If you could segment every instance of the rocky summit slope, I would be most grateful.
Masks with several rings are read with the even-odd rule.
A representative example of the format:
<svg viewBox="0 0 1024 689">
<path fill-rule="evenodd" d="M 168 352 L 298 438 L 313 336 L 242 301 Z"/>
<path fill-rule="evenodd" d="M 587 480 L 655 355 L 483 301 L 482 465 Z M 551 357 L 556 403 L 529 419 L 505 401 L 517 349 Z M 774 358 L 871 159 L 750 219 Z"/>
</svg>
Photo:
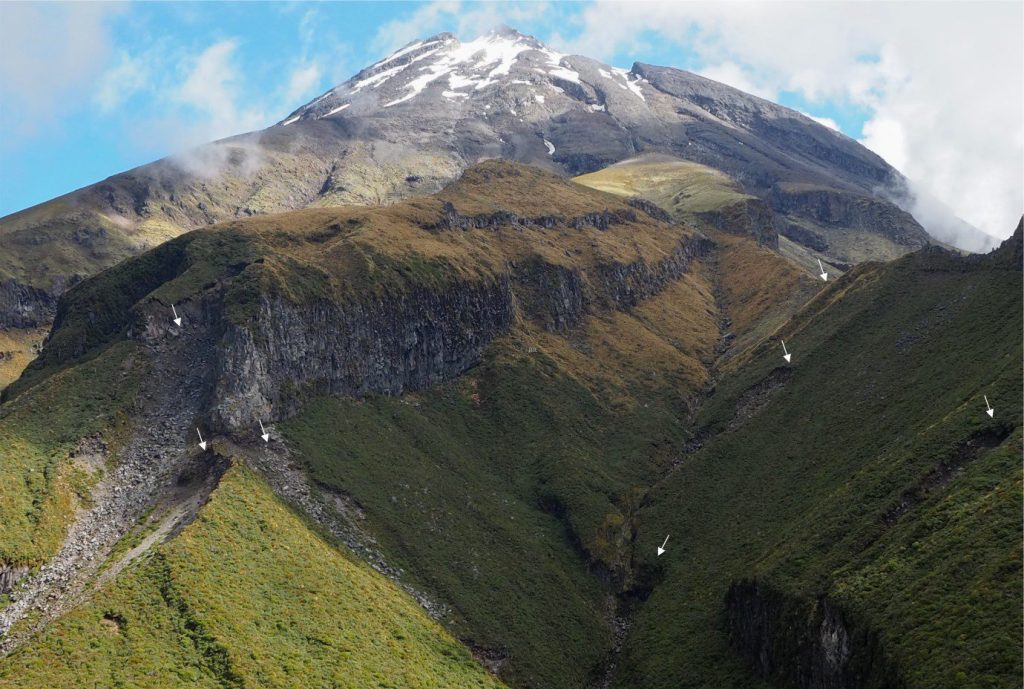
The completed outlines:
<svg viewBox="0 0 1024 689">
<path fill-rule="evenodd" d="M 142 686 L 297 687 L 435 686 L 540 689 L 683 686 L 836 688 L 903 687 L 1015 686 L 1020 674 L 1019 450 L 1021 441 L 1021 232 L 991 255 L 965 257 L 931 246 L 887 264 L 865 263 L 826 283 L 808 277 L 733 206 L 764 203 L 706 168 L 670 160 L 664 172 L 671 212 L 630 193 L 637 171 L 585 180 L 617 191 L 610 194 L 535 167 L 493 159 L 470 168 L 440 192 L 381 207 L 337 206 L 227 221 L 184 234 L 76 285 L 61 297 L 47 345 L 0 402 L 0 684 L 12 687 Z"/>
<path fill-rule="evenodd" d="M 93 185 L 0 219 L 0 329 L 20 333 L 10 356 L 27 349 L 35 328 L 50 324 L 59 295 L 81 279 L 197 226 L 241 217 L 309 207 L 340 204 L 386 204 L 417 194 L 435 192 L 466 168 L 487 158 L 506 158 L 573 176 L 646 153 L 663 153 L 726 173 L 743 192 L 766 201 L 771 219 L 790 240 L 842 263 L 901 254 L 927 244 L 929 234 L 901 207 L 909 207 L 903 178 L 880 158 L 852 140 L 796 112 L 687 72 L 637 63 L 629 70 L 614 68 L 585 57 L 560 54 L 510 29 L 501 29 L 465 44 L 447 33 L 411 43 L 264 130 L 226 139 L 119 174 Z M 853 251 L 841 237 L 849 230 L 876 238 Z"/>
</svg>

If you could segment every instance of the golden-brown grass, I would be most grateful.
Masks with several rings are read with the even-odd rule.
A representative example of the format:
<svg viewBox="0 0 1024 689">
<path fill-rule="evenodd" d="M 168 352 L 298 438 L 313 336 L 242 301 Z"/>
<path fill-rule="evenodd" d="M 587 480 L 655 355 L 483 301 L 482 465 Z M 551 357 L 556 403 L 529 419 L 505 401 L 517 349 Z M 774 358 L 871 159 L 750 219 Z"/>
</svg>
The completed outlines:
<svg viewBox="0 0 1024 689">
<path fill-rule="evenodd" d="M 48 328 L 36 328 L 32 329 L 22 329 L 0 330 L 0 390 L 18 378 L 27 365 L 34 359 L 40 345 L 48 332 Z"/>
</svg>

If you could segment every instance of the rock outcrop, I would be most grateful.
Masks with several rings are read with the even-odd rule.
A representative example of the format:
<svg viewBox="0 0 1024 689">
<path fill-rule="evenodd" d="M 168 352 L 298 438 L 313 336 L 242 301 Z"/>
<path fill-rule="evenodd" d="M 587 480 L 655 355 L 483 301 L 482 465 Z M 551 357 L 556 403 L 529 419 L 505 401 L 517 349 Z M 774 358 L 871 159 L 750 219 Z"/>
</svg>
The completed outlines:
<svg viewBox="0 0 1024 689">
<path fill-rule="evenodd" d="M 421 288 L 405 294 L 342 304 L 323 303 L 306 306 L 294 305 L 279 297 L 262 297 L 255 319 L 247 325 L 228 325 L 218 348 L 217 383 L 210 408 L 213 427 L 231 431 L 251 426 L 255 419 L 283 419 L 295 413 L 302 402 L 315 394 L 342 394 L 360 397 L 371 393 L 395 395 L 457 377 L 479 361 L 485 347 L 508 328 L 514 316 L 510 280 L 503 275 L 494 281 L 456 282 L 439 292 Z"/>
<path fill-rule="evenodd" d="M 733 647 L 758 674 L 780 680 L 803 689 L 900 689 L 904 686 L 891 663 L 886 660 L 877 635 L 852 623 L 847 614 L 825 596 L 809 601 L 794 598 L 756 581 L 740 581 L 733 584 L 728 591 L 725 602 L 729 639 Z"/>
<path fill-rule="evenodd" d="M 59 295 L 76 281 L 56 280 L 51 289 L 43 289 L 26 285 L 12 279 L 0 282 L 0 329 L 36 328 L 52 321 Z"/>
<path fill-rule="evenodd" d="M 746 198 L 741 201 L 727 205 L 721 208 L 696 214 L 698 218 L 718 230 L 734 234 L 752 236 L 759 245 L 778 249 L 778 233 L 775 226 L 777 218 L 764 200 L 753 198 Z"/>
<path fill-rule="evenodd" d="M 830 189 L 810 188 L 790 189 L 775 187 L 769 197 L 769 203 L 777 212 L 807 218 L 824 226 L 846 230 L 859 230 L 879 234 L 893 242 L 910 250 L 921 248 L 930 243 L 929 236 L 910 214 L 891 204 L 866 195 Z"/>
</svg>

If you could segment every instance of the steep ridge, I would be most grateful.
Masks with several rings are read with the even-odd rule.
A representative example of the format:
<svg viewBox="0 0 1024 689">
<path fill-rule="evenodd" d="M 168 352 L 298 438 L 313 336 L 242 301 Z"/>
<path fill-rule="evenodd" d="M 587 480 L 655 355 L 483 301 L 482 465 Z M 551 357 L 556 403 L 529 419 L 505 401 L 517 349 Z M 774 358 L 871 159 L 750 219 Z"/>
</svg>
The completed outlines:
<svg viewBox="0 0 1024 689">
<path fill-rule="evenodd" d="M 436 192 L 470 166 L 489 158 L 504 158 L 576 176 L 645 153 L 667 154 L 722 170 L 740 183 L 744 192 L 768 202 L 772 213 L 789 217 L 787 235 L 796 245 L 809 247 L 841 263 L 890 257 L 925 245 L 930 237 L 898 204 L 910 204 L 901 175 L 862 146 L 796 112 L 680 70 L 637 64 L 630 70 L 617 69 L 582 56 L 566 56 L 505 27 L 465 44 L 446 33 L 410 44 L 264 130 L 233 137 L 129 171 L 0 220 L 0 329 L 17 334 L 19 341 L 34 342 L 26 331 L 50 324 L 59 295 L 80 280 L 191 229 L 213 222 L 309 207 L 343 204 L 388 204 L 414 195 Z"/>
<path fill-rule="evenodd" d="M 5 392 L 4 412 L 38 417 L 42 400 L 87 367 L 130 370 L 141 394 L 138 424 L 100 424 L 110 476 L 148 476 L 151 468 L 132 464 L 140 441 L 153 461 L 186 471 L 197 455 L 195 425 L 215 447 L 240 446 L 243 451 L 224 453 L 264 472 L 267 481 L 317 526 L 401 582 L 484 661 L 520 686 L 579 687 L 597 673 L 613 638 L 606 602 L 610 593 L 641 584 L 629 562 L 635 488 L 657 476 L 682 438 L 681 419 L 707 383 L 718 335 L 715 300 L 699 259 L 710 250 L 710 240 L 645 203 L 630 203 L 524 166 L 492 161 L 473 168 L 439 195 L 381 208 L 314 209 L 229 223 L 183 235 L 74 287 L 61 300 L 53 333 L 39 359 Z M 124 551 L 136 557 L 108 586 L 135 576 L 148 560 L 135 544 L 146 533 L 132 526 L 168 492 L 129 491 L 132 505 L 104 532 L 78 526 L 107 504 L 86 482 L 77 489 L 89 511 L 50 507 L 60 486 L 40 485 L 32 495 L 21 488 L 36 469 L 59 476 L 77 439 L 47 447 L 33 466 L 3 458 L 12 516 L 28 502 L 45 505 L 31 520 L 13 521 L 4 565 L 31 569 L 4 610 L 15 630 L 11 646 L 71 606 L 95 572 Z M 295 490 L 272 421 L 281 421 L 293 458 L 313 479 L 308 489 Z M 275 437 L 269 446 L 257 440 L 261 420 Z M 168 434 L 157 448 L 144 444 L 152 432 Z M 335 529 L 333 514 L 361 533 Z M 80 533 L 73 546 L 61 546 L 63 535 Z M 124 413 L 124 402 L 113 401 L 107 414 Z M 172 323 L 171 303 L 184 323 Z"/>
<path fill-rule="evenodd" d="M 813 300 L 777 333 L 794 355 L 787 366 L 776 338 L 725 365 L 725 374 L 695 423 L 704 445 L 651 490 L 639 518 L 638 565 L 657 568 L 659 583 L 640 609 L 618 664 L 613 687 L 760 687 L 751 670 L 775 687 L 1018 687 L 1021 670 L 1019 612 L 1021 605 L 1020 497 L 1021 408 L 1021 228 L 991 255 L 963 258 L 934 247 L 886 265 L 859 266 Z M 675 553 L 656 559 L 654 548 L 671 532 Z M 997 406 L 993 419 L 987 415 L 984 395 Z"/>
</svg>

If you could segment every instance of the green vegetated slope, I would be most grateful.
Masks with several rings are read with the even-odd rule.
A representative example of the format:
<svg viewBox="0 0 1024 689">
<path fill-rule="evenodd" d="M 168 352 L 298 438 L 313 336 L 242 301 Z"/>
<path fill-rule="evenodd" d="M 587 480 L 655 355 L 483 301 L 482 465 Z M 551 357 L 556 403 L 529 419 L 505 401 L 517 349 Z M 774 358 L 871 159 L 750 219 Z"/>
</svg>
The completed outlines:
<svg viewBox="0 0 1024 689">
<path fill-rule="evenodd" d="M 497 661 L 509 682 L 522 687 L 580 687 L 589 683 L 611 645 L 607 596 L 631 578 L 630 550 L 638 487 L 650 482 L 664 467 L 669 447 L 681 441 L 680 408 L 649 397 L 649 407 L 615 413 L 542 353 L 516 354 L 498 346 L 485 364 L 460 381 L 401 398 L 324 399 L 314 403 L 286 425 L 285 434 L 318 483 L 352 497 L 365 511 L 367 524 L 392 562 L 403 567 L 414 583 L 451 607 L 445 619 L 451 630 Z"/>
<path fill-rule="evenodd" d="M 885 265 L 862 265 L 814 300 L 779 333 L 793 354 L 792 367 L 785 367 L 777 341 L 767 342 L 723 381 L 697 420 L 709 435 L 706 445 L 650 492 L 637 546 L 646 565 L 660 567 L 660 581 L 634 621 L 616 683 L 620 687 L 757 687 L 738 649 L 730 647 L 726 594 L 733 582 L 754 581 L 779 604 L 776 635 L 750 655 L 766 658 L 784 684 L 796 680 L 801 627 L 817 623 L 827 602 L 847 620 L 858 679 L 850 686 L 963 687 L 1020 687 L 1021 667 L 1021 340 L 1022 286 L 1018 243 L 993 256 L 963 259 L 932 249 Z M 771 380 L 781 382 L 761 409 L 747 390 Z M 655 559 L 655 546 L 671 532 L 670 553 Z M 986 416 L 983 393 L 994 403 L 995 419 Z"/>
<path fill-rule="evenodd" d="M 578 183 L 623 197 L 643 197 L 664 209 L 679 222 L 696 225 L 716 242 L 714 269 L 708 277 L 717 286 L 717 296 L 729 321 L 728 331 L 735 337 L 728 356 L 745 350 L 776 330 L 821 287 L 816 262 L 805 255 L 787 257 L 784 251 L 764 245 L 767 239 L 775 239 L 769 210 L 759 199 L 742 192 L 740 185 L 722 171 L 663 155 L 645 155 L 609 166 L 598 171 L 574 178 Z"/>
<path fill-rule="evenodd" d="M 127 409 L 134 395 L 143 366 L 134 343 L 122 342 L 107 348 L 75 367 L 58 372 L 17 400 L 0 406 L 0 566 L 38 565 L 52 555 L 63 541 L 65 530 L 77 507 L 89 501 L 89 487 L 101 466 L 68 460 L 85 438 L 100 438 L 107 446 L 116 446 L 128 425 Z"/>
<path fill-rule="evenodd" d="M 695 218 L 700 213 L 718 210 L 728 205 L 757 198 L 743 192 L 738 184 L 727 174 L 714 168 L 664 155 L 648 155 L 624 161 L 576 178 L 579 183 L 622 196 L 644 196 L 675 216 Z"/>
<path fill-rule="evenodd" d="M 195 523 L 118 576 L 112 585 L 0 662 L 0 686 L 76 686 L 84 676 L 99 686 L 486 686 L 493 681 L 473 662 L 466 645 L 516 688 L 565 689 L 600 684 L 614 646 L 616 598 L 640 603 L 613 679 L 620 687 L 758 686 L 739 649 L 730 647 L 726 595 L 733 583 L 754 581 L 777 600 L 789 627 L 815 617 L 817 600 L 839 607 L 864 642 L 854 647 L 912 686 L 953 686 L 964 675 L 1004 687 L 1019 647 L 1019 558 L 1021 287 L 1019 258 L 956 259 L 939 251 L 856 269 L 820 294 L 779 331 L 795 356 L 787 379 L 776 339 L 758 346 L 759 338 L 806 285 L 787 261 L 745 237 L 721 237 L 716 259 L 695 257 L 685 271 L 627 307 L 601 298 L 617 271 L 660 261 L 696 234 L 684 224 L 667 224 L 615 198 L 522 166 L 489 162 L 436 196 L 378 209 L 318 209 L 230 223 L 186 234 L 71 289 L 62 304 L 46 352 L 9 391 L 0 412 L 0 429 L 30 452 L 1 456 L 10 543 L 0 562 L 37 564 L 54 552 L 76 501 L 86 501 L 89 477 L 67 460 L 78 439 L 101 431 L 114 448 L 139 372 L 133 341 L 147 308 L 217 295 L 226 319 L 245 327 L 262 299 L 278 296 L 299 305 L 373 300 L 508 275 L 516 314 L 476 366 L 454 381 L 397 397 L 313 398 L 279 428 L 317 486 L 354 507 L 387 563 L 403 569 L 402 578 L 440 605 L 443 630 L 392 584 L 321 539 L 244 468 L 230 470 Z M 577 274 L 587 307 L 569 327 L 549 328 L 523 275 L 542 263 Z M 679 461 L 694 403 L 709 382 L 719 340 L 723 304 L 750 343 L 724 365 L 717 389 L 696 420 L 705 448 Z M 777 674 L 786 676 L 790 637 L 771 641 Z M 624 220 L 600 228 L 576 219 L 610 211 Z M 757 285 L 787 279 L 782 302 Z M 766 379 L 782 384 L 776 391 L 745 394 Z M 995 421 L 984 415 L 983 392 L 999 409 Z M 653 557 L 665 534 L 673 534 L 668 555 Z M 53 488 L 36 490 L 37 467 Z M 45 415 L 63 398 L 54 424 Z"/>
<path fill-rule="evenodd" d="M 472 689 L 504 686 L 478 665 L 467 650 L 427 616 L 411 597 L 366 565 L 332 547 L 271 493 L 265 483 L 248 469 L 238 466 L 229 470 L 196 520 L 173 540 L 151 552 L 120 575 L 110 587 L 57 622 L 30 643 L 0 661 L 0 687 L 193 687 L 384 688 L 403 687 Z"/>
</svg>

